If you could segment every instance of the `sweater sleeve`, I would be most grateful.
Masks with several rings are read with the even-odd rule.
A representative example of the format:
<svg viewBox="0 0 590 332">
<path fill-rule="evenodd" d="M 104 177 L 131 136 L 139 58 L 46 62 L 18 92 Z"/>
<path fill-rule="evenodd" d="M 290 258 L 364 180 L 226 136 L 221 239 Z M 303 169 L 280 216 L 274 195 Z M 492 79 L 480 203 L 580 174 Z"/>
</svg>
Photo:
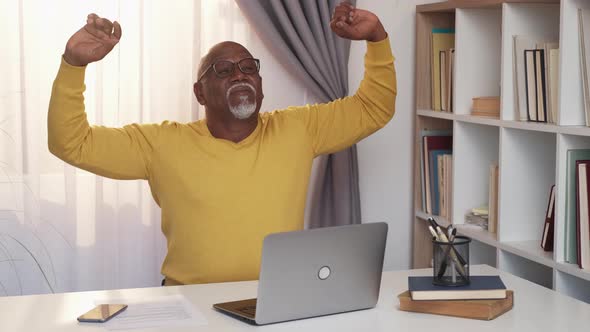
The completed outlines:
<svg viewBox="0 0 590 332">
<path fill-rule="evenodd" d="M 121 128 L 109 128 L 102 126 L 90 126 L 85 112 L 84 97 L 85 86 L 84 82 L 85 72 L 85 67 L 70 66 L 62 57 L 61 65 L 53 85 L 48 114 L 48 145 L 50 152 L 67 163 L 99 175 L 116 179 L 147 179 L 149 175 L 150 160 L 161 126 L 153 124 L 143 125 L 134 124 L 125 126 Z"/>
<path fill-rule="evenodd" d="M 358 89 L 354 95 L 327 103 L 294 107 L 276 113 L 288 117 L 296 117 L 303 122 L 311 138 L 313 153 L 317 155 L 336 152 L 350 146 L 373 133 L 387 124 L 395 113 L 395 102 L 397 93 L 396 74 L 394 64 L 394 58 L 391 52 L 389 38 L 376 42 L 367 42 L 367 51 L 365 55 L 365 73 Z"/>
</svg>

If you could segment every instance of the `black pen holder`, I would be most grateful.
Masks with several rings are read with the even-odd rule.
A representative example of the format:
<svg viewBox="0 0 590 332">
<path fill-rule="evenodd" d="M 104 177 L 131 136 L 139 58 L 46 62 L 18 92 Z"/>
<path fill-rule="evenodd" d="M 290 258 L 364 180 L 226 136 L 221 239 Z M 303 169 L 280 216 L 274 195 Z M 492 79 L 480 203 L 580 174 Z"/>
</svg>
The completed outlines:
<svg viewBox="0 0 590 332">
<path fill-rule="evenodd" d="M 452 242 L 438 241 L 433 238 L 433 284 L 443 286 L 460 286 L 470 284 L 469 273 L 469 246 L 471 239 L 464 236 L 456 236 Z"/>
</svg>

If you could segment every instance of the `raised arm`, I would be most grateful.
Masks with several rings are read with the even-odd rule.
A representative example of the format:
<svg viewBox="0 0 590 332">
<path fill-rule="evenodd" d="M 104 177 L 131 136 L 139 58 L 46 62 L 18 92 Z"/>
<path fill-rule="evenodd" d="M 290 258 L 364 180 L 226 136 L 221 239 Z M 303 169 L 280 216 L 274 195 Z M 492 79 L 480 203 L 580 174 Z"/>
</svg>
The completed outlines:
<svg viewBox="0 0 590 332">
<path fill-rule="evenodd" d="M 339 37 L 355 40 L 367 40 L 367 52 L 365 56 L 365 74 L 359 88 L 354 95 L 323 104 L 309 105 L 301 107 L 292 107 L 285 111 L 276 113 L 286 117 L 295 117 L 302 121 L 310 135 L 315 155 L 335 152 L 343 149 L 357 142 L 381 128 L 393 117 L 395 110 L 395 102 L 397 93 L 396 74 L 388 36 L 377 16 L 369 11 L 358 9 L 347 3 L 343 3 L 336 7 L 330 26 Z"/>
<path fill-rule="evenodd" d="M 83 93 L 85 89 L 84 81 L 85 69 L 88 64 L 103 59 L 120 40 L 122 33 L 121 27 L 117 22 L 113 23 L 94 14 L 90 14 L 85 25 L 70 38 L 66 46 L 59 71 L 53 85 L 48 116 L 48 145 L 51 152 L 61 159 L 75 166 L 103 176 L 120 179 L 146 179 L 149 175 L 149 167 L 151 155 L 160 129 L 158 125 L 131 125 L 120 128 L 108 128 L 100 126 L 90 126 L 86 118 Z"/>
</svg>

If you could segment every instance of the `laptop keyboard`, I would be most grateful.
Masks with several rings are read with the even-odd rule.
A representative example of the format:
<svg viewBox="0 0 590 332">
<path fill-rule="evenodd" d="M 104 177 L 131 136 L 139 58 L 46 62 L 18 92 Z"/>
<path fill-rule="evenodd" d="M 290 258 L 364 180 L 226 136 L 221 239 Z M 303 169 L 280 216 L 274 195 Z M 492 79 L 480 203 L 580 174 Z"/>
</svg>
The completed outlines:
<svg viewBox="0 0 590 332">
<path fill-rule="evenodd" d="M 256 310 L 256 306 L 254 305 L 250 306 L 247 306 L 236 309 L 237 310 L 245 314 L 250 316 L 255 317 Z"/>
</svg>

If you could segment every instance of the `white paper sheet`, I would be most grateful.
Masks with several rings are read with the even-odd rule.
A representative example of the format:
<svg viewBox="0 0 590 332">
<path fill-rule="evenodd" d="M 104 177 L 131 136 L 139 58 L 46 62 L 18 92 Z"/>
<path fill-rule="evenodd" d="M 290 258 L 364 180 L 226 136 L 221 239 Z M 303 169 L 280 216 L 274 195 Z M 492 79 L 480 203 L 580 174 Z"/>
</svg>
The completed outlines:
<svg viewBox="0 0 590 332">
<path fill-rule="evenodd" d="M 129 330 L 142 328 L 179 327 L 188 327 L 193 326 L 206 325 L 207 321 L 204 315 L 193 306 L 187 299 L 180 295 L 173 295 L 169 296 L 160 296 L 150 299 L 140 300 L 118 299 L 109 299 L 108 302 L 102 301 L 96 301 L 96 304 L 105 303 L 119 303 L 128 305 L 127 309 L 104 324 L 104 327 L 110 330 Z"/>
</svg>

